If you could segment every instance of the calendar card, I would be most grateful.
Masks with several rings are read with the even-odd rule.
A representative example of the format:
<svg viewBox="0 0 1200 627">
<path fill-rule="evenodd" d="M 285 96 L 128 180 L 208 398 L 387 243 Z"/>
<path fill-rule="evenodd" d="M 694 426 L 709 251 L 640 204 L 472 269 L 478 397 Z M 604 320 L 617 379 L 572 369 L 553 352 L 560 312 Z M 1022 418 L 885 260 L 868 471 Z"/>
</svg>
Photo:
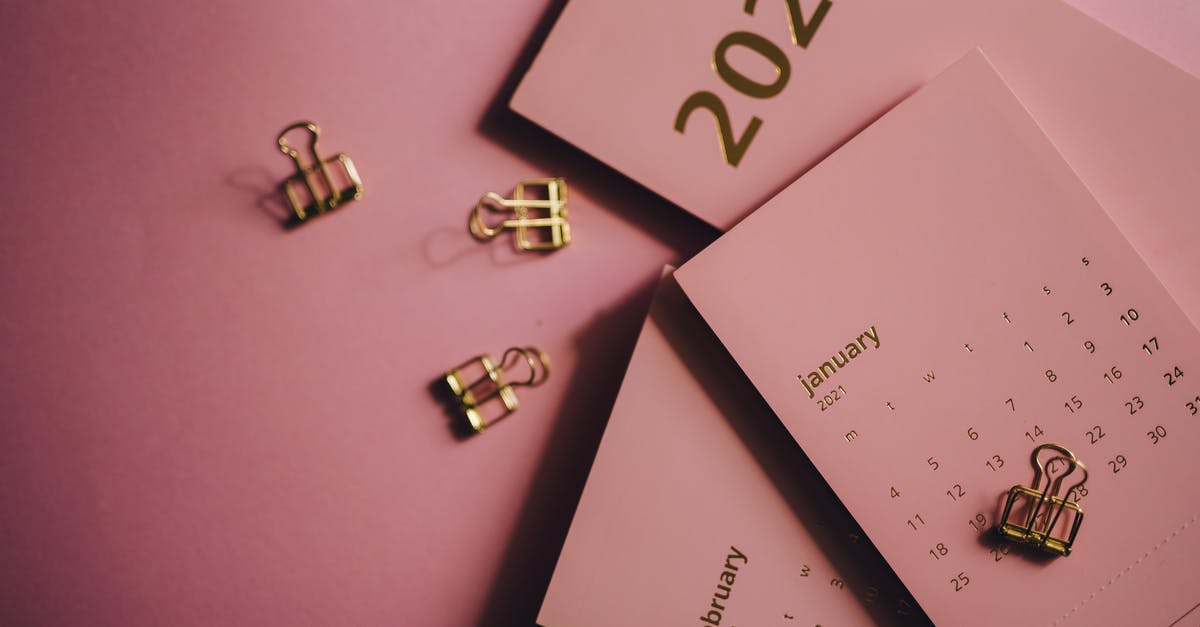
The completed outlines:
<svg viewBox="0 0 1200 627">
<path fill-rule="evenodd" d="M 539 623 L 545 627 L 637 625 L 922 625 L 927 621 L 898 580 L 845 511 L 687 301 L 669 275 L 661 285 L 639 339 L 540 612 Z"/>
<path fill-rule="evenodd" d="M 981 45 L 1061 152 L 1136 247 L 1182 301 L 1200 310 L 1200 284 L 1186 281 L 1186 268 L 1200 267 L 1200 224 L 1184 223 L 1200 197 L 1200 177 L 1195 174 L 1195 151 L 1200 141 L 1200 81 L 1058 0 L 907 0 L 901 3 L 828 0 L 757 0 L 710 2 L 683 0 L 570 0 L 511 100 L 513 109 L 720 229 L 731 227 L 970 49 Z"/>
<path fill-rule="evenodd" d="M 975 51 L 885 116 L 680 269 L 676 277 L 692 302 L 935 624 L 951 625 L 1184 625 L 1200 621 L 1200 462 L 1200 334 L 982 55 Z M 997 529 L 1008 522 L 1053 533 L 1002 540 Z M 1035 501 L 1020 489 L 1034 485 L 1037 463 L 1054 485 Z M 1054 556 L 1052 537 L 1067 539 L 1078 522 L 1069 556 Z M 1008 519 L 1003 514 L 1012 494 L 1016 504 Z M 1186 269 L 1195 282 L 1200 268 Z"/>
</svg>

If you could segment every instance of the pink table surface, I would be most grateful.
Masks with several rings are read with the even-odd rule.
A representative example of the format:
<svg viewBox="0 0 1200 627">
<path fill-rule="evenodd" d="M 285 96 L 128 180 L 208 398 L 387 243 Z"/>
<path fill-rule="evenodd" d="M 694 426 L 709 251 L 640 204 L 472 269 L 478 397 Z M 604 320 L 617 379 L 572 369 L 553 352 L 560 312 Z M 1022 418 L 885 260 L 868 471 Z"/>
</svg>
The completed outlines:
<svg viewBox="0 0 1200 627">
<path fill-rule="evenodd" d="M 517 625 L 532 624 L 662 263 L 680 263 L 716 236 L 697 220 L 507 111 L 504 104 L 562 4 L 557 1 L 486 3 L 456 1 L 235 3 L 224 0 L 194 5 L 140 1 L 109 8 L 62 2 L 0 4 L 0 103 L 6 119 L 0 236 L 0 618 L 13 625 Z M 532 342 L 551 354 L 556 370 L 546 386 L 523 392 L 521 412 L 483 437 L 457 441 L 427 387 L 441 371 L 477 353 Z M 278 227 L 268 195 L 291 166 L 272 146 L 278 129 L 301 117 L 320 122 L 324 150 L 350 154 L 367 182 L 365 199 L 290 233 Z M 465 234 L 466 214 L 483 191 L 508 191 L 521 177 L 568 176 L 576 243 L 552 256 L 517 256 L 505 240 L 478 245 Z M 1180 65 L 1200 75 L 1200 7 L 1187 0 L 1077 0 L 1076 4 Z"/>
</svg>

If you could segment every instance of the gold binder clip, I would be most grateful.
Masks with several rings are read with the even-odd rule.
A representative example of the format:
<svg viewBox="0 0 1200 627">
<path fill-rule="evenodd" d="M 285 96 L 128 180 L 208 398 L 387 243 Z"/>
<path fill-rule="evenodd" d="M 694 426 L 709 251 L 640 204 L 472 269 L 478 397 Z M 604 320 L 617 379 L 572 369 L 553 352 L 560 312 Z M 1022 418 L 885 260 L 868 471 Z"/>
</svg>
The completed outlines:
<svg viewBox="0 0 1200 627">
<path fill-rule="evenodd" d="M 1044 444 L 1034 449 L 1031 460 L 1035 472 L 1032 487 L 1017 485 L 1011 488 L 998 530 L 1001 536 L 1007 539 L 1034 546 L 1044 551 L 1063 556 L 1069 555 L 1083 518 L 1083 511 L 1070 497 L 1088 480 L 1085 465 L 1071 452 L 1059 444 Z M 1064 479 L 1078 470 L 1083 477 L 1059 496 Z M 1052 452 L 1045 464 L 1038 456 L 1044 451 Z M 1065 469 L 1060 475 L 1055 473 L 1056 466 Z"/>
<path fill-rule="evenodd" d="M 470 216 L 469 227 L 472 236 L 481 242 L 493 239 L 506 229 L 516 230 L 516 241 L 519 248 L 528 251 L 556 250 L 569 244 L 571 240 L 570 226 L 567 219 L 567 186 L 563 178 L 546 178 L 519 182 L 514 190 L 512 199 L 506 199 L 494 192 L 490 192 L 481 197 Z M 485 211 L 513 216 L 490 227 L 484 219 Z M 526 197 L 531 190 L 544 191 L 544 194 Z M 542 237 L 530 238 L 531 232 L 540 232 Z"/>
<path fill-rule="evenodd" d="M 524 386 L 534 387 L 543 383 L 549 375 L 550 365 L 548 356 L 535 347 L 513 348 L 505 351 L 499 364 L 487 353 L 471 359 L 448 371 L 445 376 L 445 381 L 458 404 L 459 409 L 475 432 L 480 432 L 517 410 L 518 400 L 514 388 Z M 513 374 L 527 368 L 528 374 L 519 379 L 514 379 Z"/>
<path fill-rule="evenodd" d="M 294 162 L 297 172 L 282 182 L 281 186 L 288 200 L 296 223 L 302 222 L 330 211 L 347 202 L 363 196 L 363 183 L 351 159 L 341 152 L 328 159 L 322 157 L 318 148 L 318 137 L 321 130 L 315 122 L 301 121 L 288 126 L 278 136 L 277 143 L 280 150 Z M 287 133 L 303 128 L 310 134 L 308 157 L 312 162 L 305 165 L 298 150 L 290 146 L 286 138 Z"/>
</svg>

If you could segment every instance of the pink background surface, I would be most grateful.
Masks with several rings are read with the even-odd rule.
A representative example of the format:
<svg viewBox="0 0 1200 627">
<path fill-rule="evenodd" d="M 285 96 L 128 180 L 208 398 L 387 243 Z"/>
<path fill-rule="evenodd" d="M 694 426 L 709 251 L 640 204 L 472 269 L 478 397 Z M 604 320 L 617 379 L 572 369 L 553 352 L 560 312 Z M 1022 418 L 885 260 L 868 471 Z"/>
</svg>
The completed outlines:
<svg viewBox="0 0 1200 627">
<path fill-rule="evenodd" d="M 16 625 L 530 624 L 539 604 L 660 267 L 687 258 L 715 235 L 696 220 L 507 111 L 504 104 L 562 3 L 548 2 L 441 2 L 125 4 L 112 10 L 61 2 L 0 5 L 0 101 L 7 123 L 0 253 L 0 616 Z M 441 371 L 475 354 L 530 342 L 550 352 L 556 371 L 544 387 L 523 393 L 521 413 L 480 438 L 457 442 L 427 387 Z M 272 145 L 279 128 L 302 117 L 321 123 L 326 153 L 347 152 L 365 177 L 365 199 L 291 233 L 278 227 L 267 195 L 291 167 Z M 466 214 L 483 191 L 508 191 L 519 178 L 566 175 L 576 242 L 552 256 L 516 256 L 506 239 L 481 246 L 466 236 Z M 1076 4 L 1200 75 L 1200 6 L 1177 0 L 1150 3 L 1080 0 Z"/>
</svg>

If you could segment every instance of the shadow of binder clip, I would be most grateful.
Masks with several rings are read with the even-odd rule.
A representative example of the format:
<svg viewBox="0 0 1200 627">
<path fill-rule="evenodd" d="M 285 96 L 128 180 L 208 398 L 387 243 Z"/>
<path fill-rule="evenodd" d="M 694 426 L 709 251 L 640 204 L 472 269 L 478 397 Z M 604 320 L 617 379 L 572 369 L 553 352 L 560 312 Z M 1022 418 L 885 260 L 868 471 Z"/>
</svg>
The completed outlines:
<svg viewBox="0 0 1200 627">
<path fill-rule="evenodd" d="M 514 388 L 538 386 L 548 378 L 550 370 L 549 357 L 535 347 L 512 348 L 505 351 L 498 363 L 488 354 L 479 355 L 446 372 L 445 381 L 458 406 L 458 411 L 465 419 L 474 432 L 480 432 L 516 411 L 519 402 Z M 513 376 L 517 373 L 524 374 L 519 378 Z M 526 375 L 521 370 L 529 370 Z"/>
<path fill-rule="evenodd" d="M 278 135 L 277 142 L 279 149 L 293 161 L 297 172 L 283 181 L 281 185 L 294 217 L 288 221 L 294 225 L 333 210 L 343 204 L 359 198 L 363 195 L 363 183 L 352 161 L 347 155 L 340 153 L 328 159 L 322 157 L 318 148 L 320 129 L 316 123 L 309 121 L 301 121 L 288 126 Z M 299 151 L 288 143 L 286 137 L 291 131 L 305 129 L 310 136 L 308 144 L 308 159 L 310 163 L 306 166 Z"/>
<path fill-rule="evenodd" d="M 543 251 L 556 250 L 569 244 L 571 240 L 570 226 L 567 219 L 567 185 L 562 177 L 521 181 L 514 189 L 512 199 L 507 199 L 496 193 L 489 192 L 480 198 L 470 215 L 469 230 L 473 237 L 481 242 L 491 240 L 507 229 L 515 230 L 517 247 L 526 251 Z M 512 216 L 494 225 L 490 225 L 484 220 L 485 212 Z M 529 192 L 541 192 L 534 196 Z"/>
<path fill-rule="evenodd" d="M 1083 517 L 1083 510 L 1070 498 L 1087 480 L 1086 467 L 1065 447 L 1055 444 L 1044 444 L 1034 449 L 1031 460 L 1035 472 L 1032 487 L 1016 485 L 1011 488 L 998 530 L 1003 538 L 1033 546 L 1056 555 L 1069 556 Z M 1077 471 L 1083 476 L 1060 495 L 1064 480 Z M 1045 462 L 1039 457 L 1044 451 L 1051 451 Z M 1064 472 L 1056 473 L 1061 468 Z"/>
</svg>

